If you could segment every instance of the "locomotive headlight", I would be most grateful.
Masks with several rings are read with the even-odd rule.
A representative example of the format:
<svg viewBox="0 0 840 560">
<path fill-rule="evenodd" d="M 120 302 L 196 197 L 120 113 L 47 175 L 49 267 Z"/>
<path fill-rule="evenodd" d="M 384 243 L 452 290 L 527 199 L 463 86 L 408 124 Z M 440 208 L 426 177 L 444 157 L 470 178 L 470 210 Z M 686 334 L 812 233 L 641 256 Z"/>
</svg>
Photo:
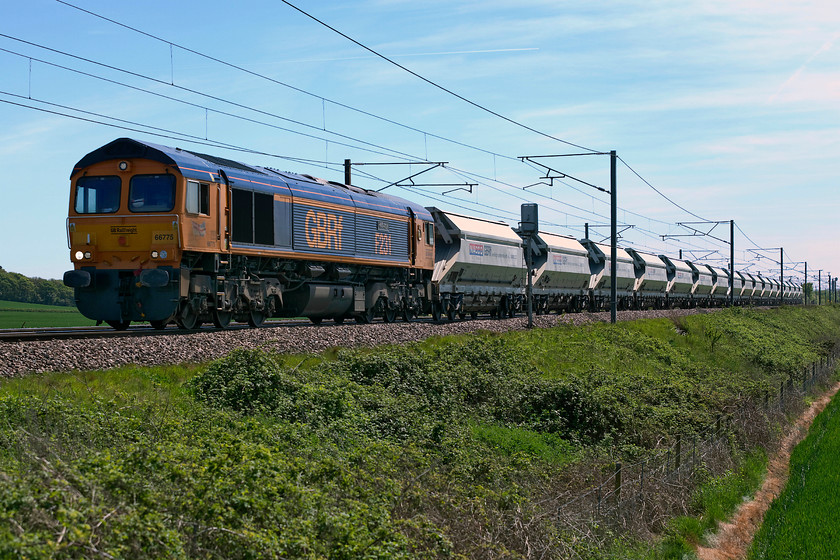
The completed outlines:
<svg viewBox="0 0 840 560">
<path fill-rule="evenodd" d="M 77 261 L 81 261 L 84 257 L 84 253 L 81 251 L 77 251 L 74 256 Z"/>
<path fill-rule="evenodd" d="M 152 251 L 151 254 L 152 258 L 156 259 L 157 257 L 158 259 L 159 255 L 158 251 Z"/>
<path fill-rule="evenodd" d="M 84 254 L 84 258 L 86 259 L 90 259 L 92 256 L 91 252 L 85 252 Z"/>
</svg>

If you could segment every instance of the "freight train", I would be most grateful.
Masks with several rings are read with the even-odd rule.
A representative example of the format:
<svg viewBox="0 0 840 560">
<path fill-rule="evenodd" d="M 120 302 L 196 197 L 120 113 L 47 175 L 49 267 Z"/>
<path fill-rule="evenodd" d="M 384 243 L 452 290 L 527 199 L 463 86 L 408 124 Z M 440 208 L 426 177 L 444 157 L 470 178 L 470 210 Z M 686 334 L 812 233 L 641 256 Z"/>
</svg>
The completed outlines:
<svg viewBox="0 0 840 560">
<path fill-rule="evenodd" d="M 269 317 L 306 317 L 316 324 L 328 319 L 340 324 L 350 317 L 363 324 L 380 317 L 387 322 L 429 314 L 436 320 L 485 314 L 506 318 L 524 309 L 527 274 L 523 238 L 505 223 L 428 208 L 397 197 L 313 177 L 245 164 L 212 155 L 122 138 L 88 153 L 72 170 L 67 235 L 73 269 L 64 274 L 64 284 L 73 288 L 80 313 L 121 331 L 134 322 L 148 322 L 159 330 L 174 322 L 184 329 L 194 329 L 207 322 L 224 329 L 234 320 L 258 327 Z M 603 309 L 610 297 L 610 248 L 596 242 L 540 232 L 526 244 L 533 253 L 533 305 L 538 313 Z M 728 300 L 729 280 L 726 270 L 620 247 L 618 251 L 617 288 L 619 308 L 725 305 Z M 792 283 L 741 272 L 734 277 L 736 303 L 770 305 L 801 300 L 802 291 Z"/>
</svg>

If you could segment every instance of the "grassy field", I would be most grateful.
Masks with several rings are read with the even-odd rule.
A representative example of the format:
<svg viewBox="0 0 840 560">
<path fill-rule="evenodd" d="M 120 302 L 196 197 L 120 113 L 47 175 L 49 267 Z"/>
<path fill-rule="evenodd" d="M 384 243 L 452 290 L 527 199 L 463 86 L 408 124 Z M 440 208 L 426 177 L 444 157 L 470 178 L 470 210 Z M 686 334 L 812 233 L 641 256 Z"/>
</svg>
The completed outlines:
<svg viewBox="0 0 840 560">
<path fill-rule="evenodd" d="M 824 353 L 840 335 L 840 308 L 789 308 L 769 311 L 738 309 L 681 318 L 439 338 L 405 346 L 358 350 L 336 349 L 314 356 L 276 355 L 259 350 L 240 350 L 206 366 L 146 368 L 36 375 L 0 382 L 0 558 L 279 558 L 382 559 L 585 558 L 589 560 L 682 558 L 684 546 L 673 553 L 651 541 L 619 542 L 616 550 L 602 550 L 577 534 L 563 533 L 555 524 L 557 499 L 570 479 L 584 479 L 611 457 L 639 458 L 658 441 L 710 425 L 720 412 L 762 403 L 765 392 Z M 732 476 L 710 477 L 706 488 L 741 499 L 755 476 L 736 468 Z M 730 500 L 706 492 L 689 513 L 699 515 Z M 759 467 L 764 457 L 749 455 Z"/>
<path fill-rule="evenodd" d="M 752 560 L 764 560 L 786 558 L 799 558 L 811 560 L 840 559 L 840 470 L 837 465 L 840 454 L 840 398 L 834 398 L 832 402 L 815 420 L 806 439 L 797 446 L 791 458 L 790 478 L 782 494 L 772 504 L 755 539 L 748 558 Z"/>
<path fill-rule="evenodd" d="M 92 326 L 96 322 L 82 316 L 75 307 L 63 306 L 53 306 L 0 300 L 0 329 L 8 329 L 46 327 Z"/>
</svg>

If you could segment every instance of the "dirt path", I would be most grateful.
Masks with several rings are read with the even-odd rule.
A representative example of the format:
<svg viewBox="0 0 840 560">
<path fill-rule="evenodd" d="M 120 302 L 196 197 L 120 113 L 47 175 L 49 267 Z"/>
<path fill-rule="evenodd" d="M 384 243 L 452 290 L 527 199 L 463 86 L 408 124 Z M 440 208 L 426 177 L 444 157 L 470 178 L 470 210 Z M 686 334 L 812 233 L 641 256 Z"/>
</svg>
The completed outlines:
<svg viewBox="0 0 840 560">
<path fill-rule="evenodd" d="M 837 383 L 824 395 L 816 401 L 805 411 L 782 441 L 780 449 L 769 461 L 767 476 L 763 485 L 752 500 L 741 505 L 730 523 L 721 524 L 716 534 L 711 539 L 711 548 L 698 547 L 697 554 L 700 560 L 738 560 L 744 558 L 770 504 L 783 490 L 788 479 L 790 456 L 796 445 L 804 439 L 813 420 L 828 404 L 840 388 L 840 383 Z"/>
</svg>

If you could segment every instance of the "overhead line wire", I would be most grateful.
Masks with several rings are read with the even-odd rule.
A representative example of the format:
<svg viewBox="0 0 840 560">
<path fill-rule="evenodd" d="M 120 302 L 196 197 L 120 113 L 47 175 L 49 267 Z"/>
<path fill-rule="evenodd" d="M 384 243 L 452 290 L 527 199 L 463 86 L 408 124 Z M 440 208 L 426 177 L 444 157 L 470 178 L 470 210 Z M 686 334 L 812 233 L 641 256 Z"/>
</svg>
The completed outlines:
<svg viewBox="0 0 840 560">
<path fill-rule="evenodd" d="M 36 99 L 30 100 L 66 110 L 73 111 L 119 122 L 137 127 L 142 127 L 150 130 L 145 130 L 111 123 L 52 110 L 2 99 L 0 102 L 41 112 L 133 132 L 152 134 L 159 137 L 180 141 L 187 141 L 206 146 L 228 149 L 236 151 L 276 158 L 295 162 L 321 165 L 328 163 L 317 160 L 311 160 L 267 152 L 243 147 L 165 129 L 108 116 Z M 28 97 L 0 90 L 0 94 L 28 100 Z"/>
<path fill-rule="evenodd" d="M 307 12 L 296 6 L 287 0 L 280 0 L 285 4 L 304 15 L 378 57 L 403 70 L 423 81 L 479 109 L 529 131 L 562 143 L 571 146 L 591 152 L 597 152 L 598 150 L 591 149 L 562 139 L 541 131 L 510 118 L 469 99 L 423 76 L 390 58 L 367 46 Z"/>
<path fill-rule="evenodd" d="M 378 115 L 321 96 L 240 66 L 206 54 L 173 42 L 77 6 L 63 0 L 55 0 L 62 4 L 101 19 L 172 46 L 176 46 L 185 51 L 271 82 L 349 110 L 435 138 L 505 159 L 515 160 L 515 158 L 501 154 L 418 129 Z M 596 150 L 570 142 L 538 130 L 503 115 L 462 96 L 453 91 L 430 80 L 356 40 L 296 6 L 286 0 L 282 0 L 285 4 L 364 49 L 435 87 L 503 120 L 532 132 L 568 145 L 592 152 L 596 152 Z M 181 86 L 175 86 L 174 81 L 168 84 L 164 81 L 139 75 L 138 76 L 182 89 L 185 91 L 258 112 L 306 127 L 314 128 L 361 143 L 373 146 L 409 157 L 413 157 L 398 151 L 366 142 L 362 140 L 324 129 L 318 129 L 312 125 L 307 124 L 209 95 Z M 625 161 L 619 157 L 623 164 L 641 180 L 657 193 L 679 209 L 699 219 L 705 219 L 678 204 L 655 187 L 643 177 Z M 623 211 L 642 218 L 670 225 L 666 222 L 627 210 L 622 209 Z M 276 127 L 289 132 L 299 134 L 327 142 L 331 140 L 304 134 L 300 132 Z M 550 200 L 553 200 L 582 211 L 589 212 L 548 196 L 541 195 Z M 295 161 L 315 161 L 291 158 L 287 156 L 276 156 Z M 134 74 L 128 71 L 111 67 L 116 70 Z M 229 116 L 251 120 L 243 117 L 228 114 Z M 220 114 L 227 114 L 223 111 L 212 110 Z M 559 211 L 568 216 L 573 215 L 566 212 Z M 348 146 L 358 149 L 364 149 L 357 146 Z M 749 239 L 740 227 L 738 229 Z M 603 217 L 593 211 L 593 215 Z M 512 185 L 507 185 L 513 188 L 519 188 Z M 100 64 L 92 61 L 86 60 L 91 63 Z M 324 165 L 330 165 L 325 160 Z M 494 189 L 500 192 L 504 192 L 499 189 Z M 332 141 L 337 144 L 342 145 L 341 143 Z M 274 155 L 263 152 L 266 155 Z M 179 101 L 183 103 L 190 103 L 183 101 Z"/>
<path fill-rule="evenodd" d="M 688 210 L 674 201 L 654 186 L 642 176 L 624 160 L 620 157 L 617 158 L 635 175 L 649 187 L 666 200 L 681 210 L 694 217 L 704 221 L 710 221 L 706 218 L 704 218 Z"/>
<path fill-rule="evenodd" d="M 318 131 L 327 133 L 362 144 L 394 153 L 388 154 L 345 144 L 332 140 L 281 127 L 253 119 L 201 105 L 149 90 L 79 70 L 36 58 L 3 48 L 0 51 L 25 58 L 68 71 L 153 95 L 159 97 L 234 118 L 275 128 L 314 139 L 325 141 L 390 157 L 398 157 L 392 154 L 414 159 L 418 157 L 347 135 L 296 120 L 193 89 L 167 82 L 163 80 L 107 64 L 1 33 L 0 36 L 71 58 L 166 86 L 175 88 L 186 92 L 284 121 Z"/>
<path fill-rule="evenodd" d="M 171 46 L 176 47 L 184 51 L 275 84 L 348 110 L 421 134 L 447 142 L 491 155 L 512 160 L 516 158 L 495 152 L 422 130 L 376 114 L 314 93 L 244 67 L 201 52 L 182 45 L 86 9 L 80 7 L 63 0 L 55 0 L 58 2 L 69 7 Z"/>
<path fill-rule="evenodd" d="M 270 77 L 179 44 L 62 0 L 55 1 L 87 14 L 185 51 L 296 91 L 353 111 L 438 139 L 505 159 L 516 160 L 518 159 L 421 130 L 375 114 L 332 100 Z M 592 152 L 596 150 L 558 138 L 518 122 L 472 101 L 430 80 L 343 33 L 286 0 L 282 0 L 285 4 L 364 49 L 426 82 L 478 108 L 532 132 L 574 147 Z M 328 132 L 337 136 L 398 153 L 407 157 L 413 157 L 404 153 L 331 131 L 246 106 L 174 84 L 140 75 L 138 76 L 182 89 L 189 92 L 277 118 L 303 126 Z M 682 210 L 695 217 L 704 219 L 679 205 L 661 192 L 619 157 L 623 164 L 658 194 Z M 663 222 L 626 209 L 622 211 L 650 220 Z M 101 64 L 80 57 L 80 59 L 96 64 Z M 119 71 L 125 70 L 110 67 Z M 288 132 L 303 134 L 295 131 Z M 126 73 L 138 75 L 128 71 Z"/>
</svg>

